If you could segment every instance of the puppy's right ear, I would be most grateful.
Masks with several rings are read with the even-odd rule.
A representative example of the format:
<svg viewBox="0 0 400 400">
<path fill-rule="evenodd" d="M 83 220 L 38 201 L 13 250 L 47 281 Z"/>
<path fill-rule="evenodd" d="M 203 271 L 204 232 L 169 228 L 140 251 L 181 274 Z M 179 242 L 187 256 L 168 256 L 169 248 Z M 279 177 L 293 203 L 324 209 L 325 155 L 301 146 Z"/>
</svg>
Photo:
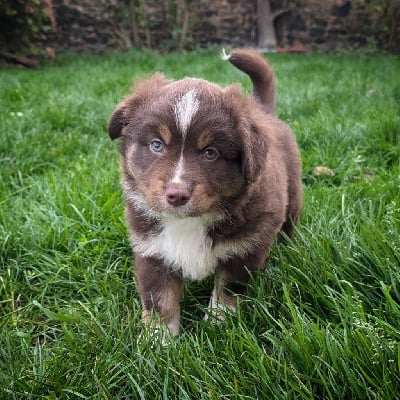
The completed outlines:
<svg viewBox="0 0 400 400">
<path fill-rule="evenodd" d="M 127 125 L 127 122 L 125 116 L 125 112 L 127 105 L 125 101 L 122 101 L 117 107 L 113 113 L 109 121 L 108 126 L 108 132 L 111 139 L 112 140 L 114 140 L 122 136 L 122 130 L 125 125 Z"/>
<path fill-rule="evenodd" d="M 122 136 L 124 127 L 129 124 L 129 120 L 131 120 L 133 114 L 140 106 L 146 102 L 146 99 L 157 96 L 161 88 L 171 82 L 165 78 L 162 74 L 156 73 L 150 78 L 135 84 L 133 88 L 133 94 L 124 99 L 123 101 L 118 104 L 109 121 L 108 126 L 108 131 L 109 135 L 112 140 L 116 139 Z"/>
</svg>

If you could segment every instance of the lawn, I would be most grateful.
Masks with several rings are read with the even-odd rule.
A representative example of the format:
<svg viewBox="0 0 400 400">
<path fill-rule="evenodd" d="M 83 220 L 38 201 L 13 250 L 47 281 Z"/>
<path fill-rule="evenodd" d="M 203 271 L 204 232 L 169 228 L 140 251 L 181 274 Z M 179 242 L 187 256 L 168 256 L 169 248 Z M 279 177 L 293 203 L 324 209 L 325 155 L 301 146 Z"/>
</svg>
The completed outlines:
<svg viewBox="0 0 400 400">
<path fill-rule="evenodd" d="M 268 57 L 278 76 L 278 115 L 292 126 L 303 155 L 304 208 L 294 241 L 274 246 L 266 271 L 255 278 L 237 313 L 221 324 L 205 323 L 202 318 L 212 286 L 212 280 L 187 284 L 183 301 L 183 333 L 168 346 L 152 343 L 141 333 L 140 304 L 133 280 L 133 270 L 119 182 L 119 144 L 109 140 L 105 126 L 116 103 L 128 92 L 132 80 L 161 70 L 172 79 L 194 74 L 224 85 L 240 81 L 249 92 L 250 84 L 246 77 L 218 57 L 217 50 L 165 55 L 134 51 L 122 54 L 96 56 L 60 55 L 54 62 L 31 71 L 0 67 L 0 399 L 394 399 L 400 392 L 400 58 L 373 52 L 347 55 L 295 54 L 272 54 Z"/>
</svg>

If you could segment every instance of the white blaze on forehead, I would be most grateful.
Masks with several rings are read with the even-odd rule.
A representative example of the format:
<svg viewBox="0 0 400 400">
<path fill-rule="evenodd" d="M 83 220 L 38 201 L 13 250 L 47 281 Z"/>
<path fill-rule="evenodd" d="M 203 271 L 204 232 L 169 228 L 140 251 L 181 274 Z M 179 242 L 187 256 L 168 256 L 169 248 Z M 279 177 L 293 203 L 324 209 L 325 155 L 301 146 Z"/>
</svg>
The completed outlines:
<svg viewBox="0 0 400 400">
<path fill-rule="evenodd" d="M 193 118 L 197 112 L 199 107 L 199 102 L 197 98 L 197 89 L 191 89 L 179 99 L 174 108 L 175 117 L 177 126 L 180 130 L 183 137 L 185 137 L 188 129 L 191 123 Z"/>
</svg>

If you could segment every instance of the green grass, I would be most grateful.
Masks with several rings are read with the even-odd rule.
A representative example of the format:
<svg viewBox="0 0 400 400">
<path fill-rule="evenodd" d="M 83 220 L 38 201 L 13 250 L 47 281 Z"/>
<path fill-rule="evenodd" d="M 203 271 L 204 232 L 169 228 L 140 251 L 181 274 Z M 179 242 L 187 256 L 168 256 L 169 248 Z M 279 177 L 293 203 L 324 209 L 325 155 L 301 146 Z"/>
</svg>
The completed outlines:
<svg viewBox="0 0 400 400">
<path fill-rule="evenodd" d="M 256 277 L 237 314 L 219 326 L 201 321 L 211 289 L 211 280 L 187 285 L 183 302 L 183 333 L 167 347 L 152 344 L 140 335 L 140 304 L 134 282 L 120 186 L 118 145 L 107 138 L 106 123 L 116 103 L 128 92 L 132 78 L 144 76 L 160 70 L 173 79 L 194 74 L 225 85 L 238 80 L 249 90 L 249 81 L 239 72 L 220 60 L 214 50 L 162 56 L 146 52 L 99 56 L 60 56 L 54 63 L 35 70 L 0 69 L 0 399 L 312 399 L 394 399 L 400 391 L 400 97 L 400 58 L 383 54 L 335 56 L 317 55 L 273 55 L 269 57 L 278 77 L 278 114 L 292 126 L 302 151 L 305 198 L 301 224 L 292 243 L 274 246 L 266 272 Z M 314 176 L 313 171 L 318 165 L 331 169 L 335 175 Z"/>
</svg>

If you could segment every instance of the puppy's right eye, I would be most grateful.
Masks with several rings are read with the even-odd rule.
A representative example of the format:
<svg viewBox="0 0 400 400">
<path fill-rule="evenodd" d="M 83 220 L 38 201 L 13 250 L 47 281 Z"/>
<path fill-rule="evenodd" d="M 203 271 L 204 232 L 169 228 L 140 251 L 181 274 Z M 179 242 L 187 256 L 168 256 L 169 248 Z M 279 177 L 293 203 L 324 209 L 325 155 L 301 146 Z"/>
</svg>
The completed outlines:
<svg viewBox="0 0 400 400">
<path fill-rule="evenodd" d="M 164 151 L 165 147 L 164 143 L 161 140 L 157 139 L 153 139 L 150 143 L 150 145 L 149 146 L 151 151 L 155 153 L 161 153 Z"/>
</svg>

